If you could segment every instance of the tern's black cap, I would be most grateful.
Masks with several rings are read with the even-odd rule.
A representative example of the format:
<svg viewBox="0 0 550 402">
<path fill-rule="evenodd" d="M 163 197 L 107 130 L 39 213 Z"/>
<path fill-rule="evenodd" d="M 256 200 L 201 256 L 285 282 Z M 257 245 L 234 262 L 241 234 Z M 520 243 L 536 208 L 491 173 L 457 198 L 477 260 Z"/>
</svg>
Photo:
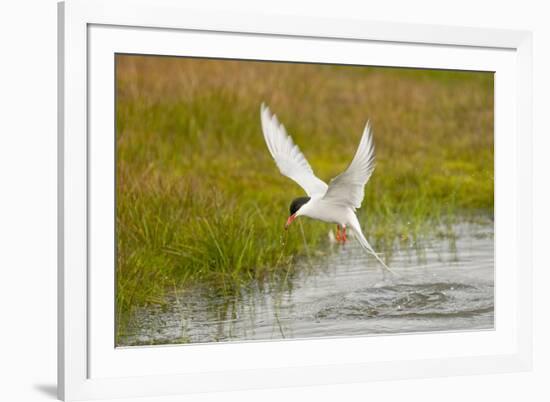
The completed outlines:
<svg viewBox="0 0 550 402">
<path fill-rule="evenodd" d="M 290 205 L 290 215 L 292 215 L 296 213 L 301 207 L 311 199 L 310 197 L 300 197 L 295 199 L 294 199 Z"/>
</svg>

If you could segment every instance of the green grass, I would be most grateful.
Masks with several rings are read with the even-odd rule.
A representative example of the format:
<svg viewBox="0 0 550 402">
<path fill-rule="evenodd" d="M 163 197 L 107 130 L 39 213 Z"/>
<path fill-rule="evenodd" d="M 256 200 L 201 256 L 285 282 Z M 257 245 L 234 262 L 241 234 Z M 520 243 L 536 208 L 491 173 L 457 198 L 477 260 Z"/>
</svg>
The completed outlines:
<svg viewBox="0 0 550 402">
<path fill-rule="evenodd" d="M 285 235 L 283 228 L 291 199 L 304 194 L 299 187 L 279 173 L 265 145 L 260 127 L 259 110 L 262 100 L 272 108 L 299 145 L 319 177 L 326 181 L 343 170 L 352 159 L 367 118 L 372 121 L 377 149 L 377 168 L 366 188 L 365 200 L 359 214 L 367 236 L 378 251 L 386 253 L 391 263 L 391 252 L 400 241 L 404 246 L 453 220 L 493 212 L 493 75 L 489 73 L 226 61 L 160 57 L 117 56 L 116 142 L 117 146 L 117 272 L 117 334 L 122 334 L 135 307 L 149 303 L 163 303 L 165 291 L 206 283 L 218 292 L 236 292 L 240 285 L 252 281 L 262 282 L 287 275 L 297 258 L 324 253 L 329 225 L 304 219 Z"/>
</svg>

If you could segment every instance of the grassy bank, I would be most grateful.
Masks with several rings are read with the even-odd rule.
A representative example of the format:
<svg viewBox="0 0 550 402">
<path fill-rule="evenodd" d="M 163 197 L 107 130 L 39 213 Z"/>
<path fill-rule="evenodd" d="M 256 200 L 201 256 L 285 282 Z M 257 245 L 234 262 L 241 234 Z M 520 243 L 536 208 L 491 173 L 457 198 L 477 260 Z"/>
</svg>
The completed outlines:
<svg viewBox="0 0 550 402">
<path fill-rule="evenodd" d="M 247 281 L 284 274 L 299 255 L 322 252 L 329 225 L 305 220 L 284 237 L 283 228 L 290 201 L 303 193 L 297 185 L 280 175 L 264 143 L 259 120 L 259 105 L 264 100 L 284 123 L 320 178 L 327 180 L 345 169 L 353 156 L 367 117 L 372 121 L 377 149 L 377 168 L 366 189 L 365 200 L 359 214 L 366 233 L 379 251 L 390 253 L 396 241 L 409 242 L 444 220 L 493 209 L 493 74 L 479 73 L 226 61 L 157 57 L 117 56 L 117 144 L 117 321 L 122 331 L 133 307 L 162 300 L 165 291 L 207 281 L 219 291 L 231 292 Z"/>
</svg>

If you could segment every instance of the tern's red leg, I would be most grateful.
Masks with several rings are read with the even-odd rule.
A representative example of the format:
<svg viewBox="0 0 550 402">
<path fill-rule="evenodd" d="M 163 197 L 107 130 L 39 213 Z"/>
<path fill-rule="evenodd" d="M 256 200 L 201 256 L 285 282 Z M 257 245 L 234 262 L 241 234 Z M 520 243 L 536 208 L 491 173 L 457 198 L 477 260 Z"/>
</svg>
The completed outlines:
<svg viewBox="0 0 550 402">
<path fill-rule="evenodd" d="M 340 226 L 338 225 L 337 224 L 336 238 L 337 242 L 341 242 L 342 239 L 340 230 Z"/>
<path fill-rule="evenodd" d="M 347 239 L 346 232 L 346 225 L 343 225 L 343 231 L 342 242 L 345 243 L 346 243 Z"/>
</svg>

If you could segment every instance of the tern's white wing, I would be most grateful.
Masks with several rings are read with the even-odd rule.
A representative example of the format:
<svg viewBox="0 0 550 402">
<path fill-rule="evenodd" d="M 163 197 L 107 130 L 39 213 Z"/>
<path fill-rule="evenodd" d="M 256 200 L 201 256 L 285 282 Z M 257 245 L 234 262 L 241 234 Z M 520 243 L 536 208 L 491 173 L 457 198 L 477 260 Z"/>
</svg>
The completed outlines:
<svg viewBox="0 0 550 402">
<path fill-rule="evenodd" d="M 367 122 L 357 151 L 352 161 L 347 170 L 331 180 L 329 184 L 328 189 L 323 199 L 335 205 L 340 205 L 347 206 L 353 209 L 360 207 L 364 197 L 364 187 L 375 169 L 375 151 L 373 139 L 369 121 Z"/>
<path fill-rule="evenodd" d="M 315 176 L 311 167 L 306 159 L 298 147 L 287 133 L 283 125 L 279 123 L 276 116 L 272 115 L 268 107 L 262 104 L 261 109 L 261 120 L 264 137 L 268 148 L 274 159 L 281 173 L 293 180 L 301 186 L 310 197 L 317 195 L 323 196 L 327 190 L 327 184 Z"/>
</svg>

